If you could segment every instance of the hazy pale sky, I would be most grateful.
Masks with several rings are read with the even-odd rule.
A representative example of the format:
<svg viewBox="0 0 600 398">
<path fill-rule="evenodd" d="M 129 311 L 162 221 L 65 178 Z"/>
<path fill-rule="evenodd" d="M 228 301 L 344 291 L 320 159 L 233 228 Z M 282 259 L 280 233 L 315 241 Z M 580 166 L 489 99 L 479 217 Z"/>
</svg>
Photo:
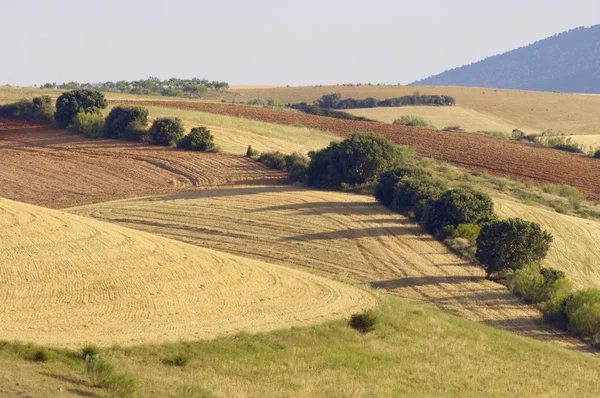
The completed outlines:
<svg viewBox="0 0 600 398">
<path fill-rule="evenodd" d="M 0 64 L 0 84 L 27 85 L 67 81 L 94 82 L 110 80 L 134 80 L 155 76 L 163 79 L 173 77 L 188 78 L 195 77 L 227 81 L 234 84 L 253 84 L 292 85 L 354 83 L 406 83 L 530 43 L 568 29 L 600 23 L 600 0 L 507 0 L 496 2 L 477 0 L 386 1 L 382 0 L 255 0 L 251 1 L 135 0 L 105 0 L 98 2 L 75 0 L 0 0 L 0 34 L 2 41 Z"/>
</svg>

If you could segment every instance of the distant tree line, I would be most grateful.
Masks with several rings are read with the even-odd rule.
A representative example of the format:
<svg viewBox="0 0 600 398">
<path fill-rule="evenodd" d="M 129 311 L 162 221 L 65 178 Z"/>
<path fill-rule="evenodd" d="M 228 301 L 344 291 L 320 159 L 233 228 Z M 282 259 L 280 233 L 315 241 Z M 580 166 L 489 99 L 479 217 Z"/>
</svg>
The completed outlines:
<svg viewBox="0 0 600 398">
<path fill-rule="evenodd" d="M 314 101 L 313 105 L 321 108 L 332 109 L 353 109 L 383 107 L 420 106 L 453 106 L 457 103 L 454 98 L 446 95 L 421 95 L 417 90 L 413 95 L 391 98 L 380 101 L 374 98 L 356 99 L 352 98 L 342 99 L 340 93 L 332 93 L 323 95 L 320 99 Z M 307 108 L 308 104 L 304 101 L 303 103 L 294 104 L 288 105 L 292 108 L 297 109 Z"/>
<path fill-rule="evenodd" d="M 230 85 L 226 82 L 212 81 L 205 79 L 194 78 L 190 79 L 181 79 L 173 78 L 166 80 L 161 80 L 156 77 L 149 77 L 149 79 L 133 81 L 111 81 L 95 83 L 80 83 L 75 81 L 61 84 L 51 83 L 47 83 L 41 86 L 42 89 L 56 89 L 67 90 L 90 89 L 96 90 L 102 92 L 107 92 L 126 93 L 138 95 L 155 95 L 173 97 L 202 97 L 208 90 L 221 91 L 228 89 Z"/>
</svg>

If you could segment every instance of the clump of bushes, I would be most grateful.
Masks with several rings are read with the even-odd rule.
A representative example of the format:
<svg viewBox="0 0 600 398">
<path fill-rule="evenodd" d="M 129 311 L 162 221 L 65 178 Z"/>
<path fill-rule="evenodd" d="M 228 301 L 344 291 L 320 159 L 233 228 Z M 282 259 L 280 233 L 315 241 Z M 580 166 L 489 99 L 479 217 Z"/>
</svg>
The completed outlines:
<svg viewBox="0 0 600 398">
<path fill-rule="evenodd" d="M 558 298 L 567 296 L 571 291 L 571 285 L 565 277 L 565 274 L 561 271 L 550 268 L 543 268 L 536 264 L 527 264 L 508 277 L 508 284 L 511 290 L 523 299 L 526 303 L 541 303 Z"/>
<path fill-rule="evenodd" d="M 294 153 L 290 155 L 285 155 L 279 151 L 263 153 L 259 157 L 258 161 L 266 165 L 267 167 L 288 172 L 290 182 L 305 182 L 307 178 L 307 174 L 309 162 L 309 159 L 305 156 L 299 153 Z"/>
<path fill-rule="evenodd" d="M 326 148 L 317 152 L 308 153 L 311 159 L 308 169 L 307 181 L 310 186 L 321 188 L 339 188 L 343 182 L 351 186 L 374 181 L 381 172 L 399 165 L 408 158 L 414 157 L 414 153 L 406 147 L 400 147 L 379 135 L 371 133 L 367 134 L 355 134 L 340 143 L 333 142 Z"/>
<path fill-rule="evenodd" d="M 544 230 L 536 223 L 517 218 L 505 220 L 496 220 L 483 226 L 477 240 L 477 249 L 476 256 L 488 275 L 501 271 L 508 270 L 516 271 L 527 264 L 539 264 L 545 257 L 553 239 L 551 234 Z"/>
<path fill-rule="evenodd" d="M 379 175 L 378 182 L 375 188 L 374 196 L 379 202 L 385 206 L 389 206 L 394 198 L 395 187 L 399 180 L 404 177 L 421 177 L 430 176 L 432 175 L 420 167 L 408 165 L 403 165 L 395 168 L 384 171 Z"/>
<path fill-rule="evenodd" d="M 438 199 L 447 188 L 446 184 L 442 181 L 429 176 L 422 176 L 418 177 L 414 176 L 404 176 L 399 180 L 394 189 L 393 199 L 389 207 L 393 210 L 402 213 L 406 213 L 415 209 L 417 205 L 423 206 L 427 200 L 434 201 Z"/>
<path fill-rule="evenodd" d="M 34 97 L 32 101 L 26 100 L 24 99 L 14 103 L 4 105 L 0 105 L 0 117 L 7 117 L 25 120 L 33 120 L 45 122 L 49 122 L 53 120 L 54 109 L 51 98 L 48 96 L 42 96 L 38 97 Z"/>
<path fill-rule="evenodd" d="M 150 129 L 149 135 L 150 137 L 150 143 L 154 145 L 165 146 L 175 146 L 177 142 L 184 138 L 185 134 L 185 129 L 183 123 L 179 118 L 171 117 L 163 117 L 155 120 Z"/>
<path fill-rule="evenodd" d="M 263 164 L 270 168 L 280 170 L 284 170 L 286 163 L 286 158 L 285 160 L 286 155 L 278 151 L 273 152 L 267 152 L 263 153 L 259 156 L 258 161 Z"/>
<path fill-rule="evenodd" d="M 83 360 L 87 359 L 88 356 L 91 357 L 99 354 L 99 350 L 100 351 L 98 347 L 94 345 L 87 345 L 82 348 L 81 353 Z"/>
<path fill-rule="evenodd" d="M 420 116 L 410 115 L 404 115 L 394 121 L 393 124 L 408 126 L 435 129 L 435 126 L 431 122 Z"/>
<path fill-rule="evenodd" d="M 378 322 L 378 318 L 374 312 L 369 310 L 364 312 L 352 315 L 349 322 L 349 326 L 354 329 L 364 334 L 368 333 L 374 330 Z"/>
<path fill-rule="evenodd" d="M 96 138 L 102 135 L 102 133 L 104 126 L 104 120 L 101 114 L 84 112 L 79 112 L 68 127 L 71 132 L 78 134 L 82 134 L 86 137 L 91 138 Z"/>
<path fill-rule="evenodd" d="M 134 376 L 126 373 L 120 372 L 117 367 L 116 361 L 112 358 L 96 355 L 88 355 L 85 362 L 86 372 L 93 386 L 104 388 L 111 397 L 127 398 L 134 396 L 136 387 L 136 380 Z"/>
<path fill-rule="evenodd" d="M 147 141 L 148 109 L 140 106 L 129 106 L 123 105 L 112 108 L 106 119 L 103 134 L 106 138 L 122 139 L 134 141 Z"/>
<path fill-rule="evenodd" d="M 413 95 L 391 98 L 380 101 L 374 98 L 358 99 L 350 98 L 342 99 L 340 93 L 333 93 L 325 94 L 313 104 L 321 108 L 340 109 L 350 109 L 363 108 L 386 107 L 414 106 L 419 105 L 442 106 L 452 106 L 456 103 L 454 98 L 446 95 L 421 95 L 417 90 Z"/>
<path fill-rule="evenodd" d="M 169 366 L 182 367 L 186 366 L 189 360 L 188 356 L 184 354 L 181 353 L 179 354 L 161 359 L 161 362 L 165 365 Z"/>
<path fill-rule="evenodd" d="M 600 348 L 600 289 L 586 289 L 571 294 L 565 297 L 560 297 L 547 303 L 544 309 L 544 316 L 545 320 L 567 330 L 572 334 L 577 337 L 588 339 L 596 348 Z"/>
<path fill-rule="evenodd" d="M 108 104 L 103 93 L 94 90 L 85 89 L 81 90 L 75 90 L 65 93 L 58 97 L 56 104 L 56 110 L 54 117 L 57 127 L 62 128 L 66 128 L 73 123 L 74 120 L 78 113 L 82 112 L 89 113 L 96 113 L 102 115 L 102 110 L 106 108 Z"/>
<path fill-rule="evenodd" d="M 214 137 L 206 127 L 196 127 L 191 129 L 190 133 L 177 142 L 177 147 L 181 149 L 188 150 L 200 151 L 215 152 L 217 148 L 214 142 Z"/>
<path fill-rule="evenodd" d="M 39 349 L 34 352 L 31 358 L 32 361 L 37 362 L 47 362 L 49 359 L 49 355 L 47 351 L 43 349 Z"/>
</svg>

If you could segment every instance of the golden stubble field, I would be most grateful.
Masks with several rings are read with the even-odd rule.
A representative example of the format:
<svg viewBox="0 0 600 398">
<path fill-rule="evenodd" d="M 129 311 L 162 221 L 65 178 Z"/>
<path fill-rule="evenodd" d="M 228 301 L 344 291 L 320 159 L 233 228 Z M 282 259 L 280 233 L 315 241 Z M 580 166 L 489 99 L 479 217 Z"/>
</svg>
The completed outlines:
<svg viewBox="0 0 600 398">
<path fill-rule="evenodd" d="M 48 345 L 75 348 L 87 343 L 109 346 L 113 344 L 137 344 L 206 338 L 243 331 L 260 331 L 314 323 L 340 318 L 373 306 L 378 302 L 376 296 L 365 290 L 305 272 L 212 250 L 79 216 L 0 198 L 0 228 L 2 232 L 2 249 L 0 253 L 0 325 L 0 340 L 18 340 Z"/>
<path fill-rule="evenodd" d="M 485 280 L 481 268 L 467 263 L 448 251 L 446 247 L 404 217 L 389 211 L 369 197 L 335 192 L 322 192 L 287 186 L 248 186 L 225 188 L 111 202 L 68 209 L 73 213 L 168 237 L 208 248 L 327 275 L 355 279 L 394 295 L 415 302 L 429 304 L 463 317 L 545 340 L 551 340 L 570 346 L 581 346 L 580 342 L 568 338 L 565 334 L 539 324 L 540 315 L 534 308 L 524 304 L 501 285 Z"/>
</svg>

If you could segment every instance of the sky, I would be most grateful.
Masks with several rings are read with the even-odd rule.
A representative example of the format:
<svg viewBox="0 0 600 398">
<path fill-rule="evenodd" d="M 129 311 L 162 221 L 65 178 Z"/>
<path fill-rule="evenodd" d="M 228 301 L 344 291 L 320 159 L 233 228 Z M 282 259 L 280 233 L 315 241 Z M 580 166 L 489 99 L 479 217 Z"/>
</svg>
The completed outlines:
<svg viewBox="0 0 600 398">
<path fill-rule="evenodd" d="M 0 0 L 0 34 L 2 45 L 0 53 L 0 84 L 28 86 L 50 82 L 90 82 L 143 79 L 153 75 L 162 79 L 198 77 L 237 84 L 268 85 L 300 85 L 362 83 L 404 84 L 522 46 L 572 28 L 600 24 L 600 2 L 596 0 L 506 0 L 492 3 L 480 0 L 432 0 L 426 1 L 378 0 L 292 0 L 215 1 L 189 0 L 105 0 L 98 2 L 75 0 Z"/>
</svg>

